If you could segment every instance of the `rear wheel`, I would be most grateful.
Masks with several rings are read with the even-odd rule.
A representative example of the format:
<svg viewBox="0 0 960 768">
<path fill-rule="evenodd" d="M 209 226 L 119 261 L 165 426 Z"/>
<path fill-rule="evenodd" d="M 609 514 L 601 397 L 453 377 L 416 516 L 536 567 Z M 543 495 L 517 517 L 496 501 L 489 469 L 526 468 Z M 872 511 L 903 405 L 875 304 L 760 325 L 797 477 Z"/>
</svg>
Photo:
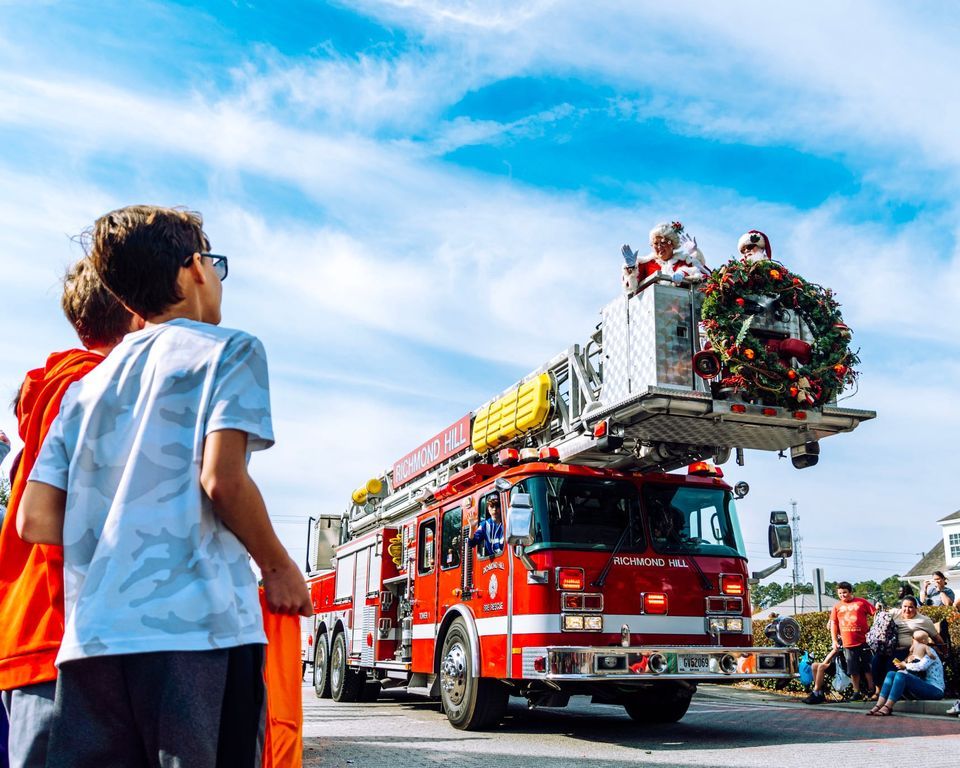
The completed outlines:
<svg viewBox="0 0 960 768">
<path fill-rule="evenodd" d="M 692 699 L 693 691 L 685 688 L 673 687 L 639 692 L 623 699 L 622 703 L 628 715 L 635 721 L 640 723 L 655 724 L 672 723 L 681 720 L 686 713 Z"/>
<path fill-rule="evenodd" d="M 362 692 L 365 680 L 363 675 L 349 666 L 347 662 L 348 657 L 344 632 L 338 632 L 334 638 L 330 654 L 330 684 L 332 698 L 338 702 L 354 702 L 358 701 Z"/>
<path fill-rule="evenodd" d="M 331 694 L 329 654 L 328 639 L 325 631 L 318 635 L 315 649 L 313 678 L 315 691 L 318 698 L 330 698 Z"/>
<path fill-rule="evenodd" d="M 496 680 L 477 677 L 473 667 L 471 646 L 465 622 L 458 617 L 451 625 L 444 639 L 440 665 L 440 695 L 444 711 L 453 727 L 464 730 L 478 730 L 496 725 L 505 711 L 509 695 L 508 689 Z"/>
</svg>

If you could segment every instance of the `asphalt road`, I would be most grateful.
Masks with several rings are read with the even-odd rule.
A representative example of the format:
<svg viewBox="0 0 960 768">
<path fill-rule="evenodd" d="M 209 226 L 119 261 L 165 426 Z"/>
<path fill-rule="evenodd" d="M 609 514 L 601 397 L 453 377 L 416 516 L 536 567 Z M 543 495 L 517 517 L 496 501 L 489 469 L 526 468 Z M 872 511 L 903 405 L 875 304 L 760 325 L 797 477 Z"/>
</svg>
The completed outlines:
<svg viewBox="0 0 960 768">
<path fill-rule="evenodd" d="M 416 768 L 441 765 L 453 768 L 620 768 L 640 763 L 661 766 L 808 766 L 922 766 L 955 764 L 960 750 L 960 719 L 904 715 L 887 718 L 866 718 L 860 709 L 811 707 L 772 696 L 707 685 L 701 688 L 683 721 L 669 726 L 637 726 L 619 707 L 590 704 L 587 698 L 575 697 L 567 708 L 527 710 L 522 700 L 512 698 L 508 714 L 497 732 L 460 732 L 449 725 L 438 704 L 402 694 L 383 694 L 376 703 L 342 704 L 316 698 L 311 687 L 304 687 L 304 767 Z"/>
</svg>

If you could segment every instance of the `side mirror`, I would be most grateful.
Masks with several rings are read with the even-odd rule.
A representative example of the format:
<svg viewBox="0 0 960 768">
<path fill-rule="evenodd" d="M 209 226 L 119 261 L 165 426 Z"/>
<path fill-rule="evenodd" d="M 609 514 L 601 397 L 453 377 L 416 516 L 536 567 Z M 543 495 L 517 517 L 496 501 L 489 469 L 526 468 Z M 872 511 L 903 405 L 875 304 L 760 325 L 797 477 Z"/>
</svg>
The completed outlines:
<svg viewBox="0 0 960 768">
<path fill-rule="evenodd" d="M 507 540 L 510 545 L 526 547 L 534 543 L 534 520 L 531 494 L 516 493 L 511 496 L 507 514 Z"/>
<path fill-rule="evenodd" d="M 772 558 L 787 558 L 793 555 L 793 543 L 792 530 L 789 525 L 771 523 L 768 530 L 769 553 Z"/>
</svg>

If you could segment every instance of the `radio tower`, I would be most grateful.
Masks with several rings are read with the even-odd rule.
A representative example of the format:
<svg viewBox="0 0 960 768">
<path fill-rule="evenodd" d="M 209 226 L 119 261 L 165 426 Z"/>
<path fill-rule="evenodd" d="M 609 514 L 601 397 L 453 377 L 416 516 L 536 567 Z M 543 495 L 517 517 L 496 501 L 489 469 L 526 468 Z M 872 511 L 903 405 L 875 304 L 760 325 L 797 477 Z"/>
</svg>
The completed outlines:
<svg viewBox="0 0 960 768">
<path fill-rule="evenodd" d="M 799 517 L 796 501 L 791 500 L 792 512 L 792 521 L 794 545 L 793 550 L 793 574 L 794 596 L 794 615 L 796 615 L 796 605 L 798 588 L 805 583 L 805 578 L 801 545 L 802 543 L 802 538 L 800 534 Z"/>
</svg>

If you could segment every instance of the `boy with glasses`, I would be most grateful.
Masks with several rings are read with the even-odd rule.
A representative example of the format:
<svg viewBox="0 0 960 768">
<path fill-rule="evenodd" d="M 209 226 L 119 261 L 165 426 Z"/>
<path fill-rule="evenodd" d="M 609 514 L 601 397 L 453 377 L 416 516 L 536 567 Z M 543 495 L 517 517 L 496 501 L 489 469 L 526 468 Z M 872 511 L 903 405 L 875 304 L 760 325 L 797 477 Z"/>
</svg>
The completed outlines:
<svg viewBox="0 0 960 768">
<path fill-rule="evenodd" d="M 199 214 L 150 206 L 131 206 L 100 217 L 89 234 L 90 258 L 102 280 L 125 306 L 145 319 L 145 329 L 128 335 L 101 366 L 69 393 L 33 471 L 17 520 L 25 540 L 64 544 L 67 623 L 58 660 L 57 714 L 47 764 L 80 768 L 109 765 L 257 766 L 264 704 L 262 669 L 264 634 L 251 555 L 261 569 L 268 607 L 275 611 L 310 616 L 312 607 L 303 577 L 272 529 L 262 496 L 247 471 L 247 454 L 273 445 L 266 358 L 261 343 L 249 333 L 218 328 L 226 259 L 211 254 Z"/>
</svg>

